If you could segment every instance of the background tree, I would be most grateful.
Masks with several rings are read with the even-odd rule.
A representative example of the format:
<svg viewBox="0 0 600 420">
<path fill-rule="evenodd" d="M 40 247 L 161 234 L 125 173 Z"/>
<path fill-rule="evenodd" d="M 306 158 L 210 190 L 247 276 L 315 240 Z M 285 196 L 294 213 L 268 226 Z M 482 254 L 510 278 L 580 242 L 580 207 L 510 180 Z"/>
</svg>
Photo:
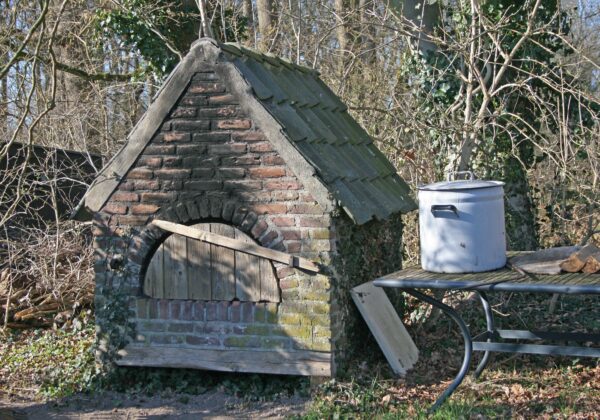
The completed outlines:
<svg viewBox="0 0 600 420">
<path fill-rule="evenodd" d="M 569 41 L 572 16 L 554 1 L 517 2 L 503 0 L 486 2 L 462 1 L 451 7 L 440 7 L 441 19 L 433 31 L 415 25 L 414 20 L 404 20 L 409 34 L 422 33 L 433 48 L 412 48 L 404 76 L 404 85 L 411 85 L 414 97 L 423 109 L 434 109 L 435 116 L 430 128 L 431 141 L 436 145 L 437 167 L 452 170 L 474 169 L 480 176 L 504 180 L 507 184 L 507 225 L 510 246 L 519 249 L 531 249 L 537 246 L 538 227 L 535 222 L 534 201 L 539 180 L 537 168 L 545 167 L 544 161 L 553 159 L 555 176 L 564 193 L 566 177 L 578 176 L 567 167 L 593 168 L 597 161 L 597 153 L 590 159 L 586 145 L 593 141 L 597 127 L 598 104 L 596 98 L 589 94 L 589 86 L 581 82 L 579 69 L 574 63 L 586 57 Z M 587 206 L 598 199 L 593 194 L 586 197 Z M 551 202 L 570 205 L 554 196 Z M 593 219 L 593 212 L 581 217 Z"/>
<path fill-rule="evenodd" d="M 323 78 L 349 106 L 351 112 L 396 165 L 402 176 L 413 186 L 442 179 L 446 170 L 471 168 L 481 177 L 507 181 L 508 232 L 512 248 L 573 244 L 591 238 L 600 228 L 598 219 L 600 159 L 598 108 L 598 3 L 578 0 L 579 8 L 568 8 L 556 0 L 459 0 L 453 1 L 381 0 L 209 0 L 206 5 L 214 34 L 221 41 L 237 41 L 319 70 Z M 125 143 L 127 134 L 144 112 L 161 82 L 198 36 L 199 15 L 195 0 L 172 2 L 164 0 L 3 0 L 0 9 L 0 162 L 14 143 L 24 143 L 29 154 L 35 144 L 102 154 L 107 160 Z M 0 206 L 7 210 L 0 213 L 1 251 L 17 255 L 17 248 L 29 246 L 27 241 L 13 241 L 7 234 L 7 227 L 25 232 L 28 228 L 14 225 L 18 212 L 36 213 L 31 196 L 35 186 L 45 182 L 50 188 L 58 175 L 50 160 L 36 179 L 26 178 L 27 160 L 0 173 Z M 406 254 L 409 260 L 418 258 L 418 239 L 414 215 L 405 230 Z M 72 225 L 58 219 L 45 230 L 57 238 Z"/>
</svg>

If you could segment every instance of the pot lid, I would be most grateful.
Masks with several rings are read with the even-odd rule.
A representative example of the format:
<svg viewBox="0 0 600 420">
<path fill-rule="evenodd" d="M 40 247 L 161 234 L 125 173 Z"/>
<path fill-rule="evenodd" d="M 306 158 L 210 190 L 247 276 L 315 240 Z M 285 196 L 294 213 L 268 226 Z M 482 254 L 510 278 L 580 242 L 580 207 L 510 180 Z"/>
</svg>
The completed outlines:
<svg viewBox="0 0 600 420">
<path fill-rule="evenodd" d="M 453 181 L 444 181 L 430 184 L 426 185 L 418 186 L 418 189 L 422 191 L 443 191 L 466 190 L 497 187 L 505 185 L 504 182 L 499 181 L 481 180 L 457 180 Z"/>
</svg>

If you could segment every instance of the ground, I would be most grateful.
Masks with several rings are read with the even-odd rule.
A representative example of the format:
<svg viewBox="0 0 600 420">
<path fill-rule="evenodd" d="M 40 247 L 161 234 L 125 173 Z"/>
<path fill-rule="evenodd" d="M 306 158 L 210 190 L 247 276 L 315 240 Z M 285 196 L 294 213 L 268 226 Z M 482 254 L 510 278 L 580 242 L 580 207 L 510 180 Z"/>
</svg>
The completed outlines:
<svg viewBox="0 0 600 420">
<path fill-rule="evenodd" d="M 275 400 L 258 402 L 231 395 L 223 391 L 213 390 L 204 394 L 193 396 L 177 393 L 169 393 L 162 395 L 147 396 L 107 391 L 90 395 L 79 394 L 57 401 L 38 403 L 30 401 L 0 401 L 0 420 L 11 417 L 35 420 L 57 419 L 118 419 L 141 418 L 165 419 L 174 417 L 178 419 L 221 418 L 277 418 L 297 415 L 305 411 L 308 398 L 298 396 L 282 397 Z"/>
<path fill-rule="evenodd" d="M 389 368 L 372 339 L 365 339 L 346 378 L 326 382 L 311 390 L 309 381 L 305 378 L 262 375 L 212 373 L 192 370 L 127 368 L 106 379 L 97 374 L 93 361 L 93 323 L 91 319 L 68 331 L 36 330 L 6 333 L 0 340 L 0 418 L 131 418 L 142 417 L 165 418 L 269 418 L 292 417 L 312 419 L 329 418 L 428 418 L 427 409 L 453 378 L 460 364 L 462 343 L 454 325 L 443 317 L 437 317 L 410 300 L 406 302 L 406 323 L 420 350 L 420 361 L 405 379 L 393 378 Z M 600 365 L 597 360 L 556 357 L 496 355 L 480 379 L 476 381 L 469 377 L 433 417 L 441 419 L 470 418 L 499 418 L 594 419 L 600 417 Z M 600 308 L 597 297 L 560 297 L 551 311 L 551 296 L 496 295 L 492 302 L 499 324 L 506 328 L 523 328 L 527 325 L 560 330 L 568 326 L 578 331 L 597 332 L 600 328 Z M 485 325 L 476 315 L 478 302 L 466 294 L 446 298 L 446 302 L 463 313 L 471 328 L 477 330 Z"/>
</svg>

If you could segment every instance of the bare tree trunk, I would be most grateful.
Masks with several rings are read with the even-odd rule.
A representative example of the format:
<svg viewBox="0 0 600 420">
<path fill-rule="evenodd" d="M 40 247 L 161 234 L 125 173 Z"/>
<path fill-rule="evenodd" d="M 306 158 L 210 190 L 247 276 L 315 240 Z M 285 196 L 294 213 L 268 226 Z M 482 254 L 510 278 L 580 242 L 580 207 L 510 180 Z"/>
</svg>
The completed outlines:
<svg viewBox="0 0 600 420">
<path fill-rule="evenodd" d="M 346 9 L 344 2 L 344 0 L 334 0 L 334 9 L 336 16 L 336 34 L 340 50 L 342 54 L 347 51 L 348 45 L 348 30 L 345 17 Z"/>
<path fill-rule="evenodd" d="M 518 171 L 518 175 L 507 181 L 505 187 L 507 223 L 506 230 L 508 248 L 512 250 L 535 250 L 538 244 L 537 239 L 537 231 L 535 223 L 535 215 L 533 209 L 533 205 L 530 193 L 530 187 L 527 181 L 525 172 L 518 162 L 514 162 L 514 170 Z"/>
<path fill-rule="evenodd" d="M 9 127 L 9 121 L 8 104 L 9 100 L 8 93 L 8 80 L 9 76 L 8 75 L 4 78 L 0 79 L 0 104 L 3 104 L 0 108 L 0 132 L 7 136 L 8 131 Z M 0 60 L 0 67 L 5 63 Z"/>
<path fill-rule="evenodd" d="M 289 0 L 288 2 L 290 19 L 291 30 L 291 34 L 293 34 L 294 44 L 294 53 L 292 57 L 294 62 L 298 64 L 301 62 L 302 49 L 304 41 L 303 34 L 303 27 L 302 10 L 300 4 L 302 0 Z"/>
<path fill-rule="evenodd" d="M 373 64 L 376 58 L 376 45 L 374 41 L 376 36 L 375 27 L 370 24 L 368 16 L 372 12 L 373 6 L 373 1 L 369 0 L 359 0 L 360 22 L 360 30 L 361 54 L 363 62 L 368 65 Z"/>
<path fill-rule="evenodd" d="M 247 46 L 256 45 L 256 31 L 252 1 L 253 0 L 242 0 L 242 16 L 246 18 L 246 25 L 248 38 L 245 40 L 244 44 L 249 45 Z"/>
<path fill-rule="evenodd" d="M 273 30 L 272 19 L 272 9 L 273 5 L 272 0 L 257 0 L 256 4 L 257 9 L 258 21 L 258 27 L 260 35 L 260 41 L 258 47 L 261 51 L 267 51 L 269 48 L 269 42 L 271 39 Z"/>
<path fill-rule="evenodd" d="M 8 93 L 8 87 L 10 74 L 6 74 L 5 78 L 0 78 L 0 104 L 3 104 L 0 108 L 0 134 L 4 137 L 8 137 L 9 124 L 10 118 L 9 120 L 8 104 L 9 100 Z M 5 0 L 2 6 L 3 16 L 3 20 L 2 24 L 7 28 L 10 24 L 10 14 L 7 12 L 10 8 L 10 0 Z M 0 56 L 0 68 L 3 68 L 9 62 L 8 54 Z"/>
<path fill-rule="evenodd" d="M 242 15 L 247 19 L 247 23 L 248 27 L 252 27 L 254 22 L 252 6 L 252 1 L 250 0 L 243 0 L 242 3 Z"/>
<path fill-rule="evenodd" d="M 439 5 L 435 3 L 431 4 L 427 1 L 419 0 L 400 0 L 399 3 L 394 2 L 390 3 L 397 8 L 400 7 L 402 16 L 413 24 L 417 28 L 413 33 L 418 49 L 423 53 L 437 49 L 435 42 L 432 41 L 429 36 L 433 31 L 439 21 L 440 10 Z"/>
<path fill-rule="evenodd" d="M 464 128 L 458 170 L 465 171 L 469 169 L 471 165 L 471 159 L 476 143 L 476 136 L 481 120 L 474 116 L 473 111 L 474 104 L 473 104 L 475 85 L 477 82 L 474 72 L 477 56 L 478 47 L 477 42 L 478 38 L 477 35 L 479 26 L 475 0 L 471 0 L 471 14 L 470 35 L 471 39 L 468 57 L 466 61 L 467 73 L 465 84 L 466 88 L 463 125 Z"/>
</svg>

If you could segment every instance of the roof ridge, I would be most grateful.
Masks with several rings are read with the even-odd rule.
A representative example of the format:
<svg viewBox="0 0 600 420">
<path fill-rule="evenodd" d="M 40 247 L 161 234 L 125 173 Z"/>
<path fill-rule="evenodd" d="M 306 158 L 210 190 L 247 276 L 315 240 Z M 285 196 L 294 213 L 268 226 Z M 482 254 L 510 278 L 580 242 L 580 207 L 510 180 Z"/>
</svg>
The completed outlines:
<svg viewBox="0 0 600 420">
<path fill-rule="evenodd" d="M 249 47 L 245 46 L 238 42 L 228 42 L 224 43 L 219 43 L 219 47 L 223 50 L 231 54 L 238 56 L 244 56 L 252 58 L 260 62 L 265 62 L 276 67 L 285 67 L 291 70 L 296 70 L 305 73 L 312 74 L 316 76 L 320 75 L 319 71 L 315 69 L 295 63 L 288 59 L 281 57 L 269 52 L 265 53 Z"/>
</svg>

